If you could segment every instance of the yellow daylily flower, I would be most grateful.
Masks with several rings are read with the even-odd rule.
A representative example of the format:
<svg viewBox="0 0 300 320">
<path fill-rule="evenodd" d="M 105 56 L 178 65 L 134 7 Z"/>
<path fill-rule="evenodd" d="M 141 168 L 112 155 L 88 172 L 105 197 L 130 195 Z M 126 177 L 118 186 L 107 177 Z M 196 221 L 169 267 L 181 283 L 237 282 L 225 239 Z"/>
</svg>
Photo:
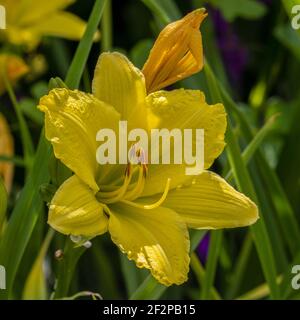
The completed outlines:
<svg viewBox="0 0 300 320">
<path fill-rule="evenodd" d="M 25 45 L 28 49 L 32 49 L 36 47 L 40 41 L 42 36 L 53 36 L 60 37 L 72 40 L 79 40 L 85 31 L 86 23 L 74 14 L 64 11 L 65 8 L 77 0 L 53 0 L 49 1 L 31 0 L 0 0 L 0 4 L 4 6 L 6 10 L 6 29 L 1 31 L 0 34 L 8 41 L 17 45 Z"/>
<path fill-rule="evenodd" d="M 197 9 L 179 20 L 169 24 L 162 30 L 157 39 L 143 68 L 143 72 L 145 76 L 146 80 L 147 91 L 150 93 L 166 87 L 195 73 L 201 70 L 203 66 L 203 58 L 202 37 L 199 29 L 202 22 L 207 15 L 204 9 Z"/>
<path fill-rule="evenodd" d="M 6 120 L 2 114 L 0 112 L 0 156 L 5 156 L 10 157 L 14 155 L 14 141 L 10 131 L 9 126 Z M 0 164 L 0 176 L 3 177 L 4 182 L 7 192 L 9 193 L 11 189 L 13 178 L 14 171 L 14 167 L 13 163 L 1 161 Z"/>
<path fill-rule="evenodd" d="M 45 123 L 46 137 L 52 144 L 55 156 L 75 173 L 59 187 L 50 204 L 48 223 L 56 230 L 67 235 L 83 236 L 89 238 L 109 232 L 113 241 L 128 258 L 135 261 L 137 267 L 149 269 L 154 277 L 163 285 L 181 284 L 186 281 L 189 268 L 189 255 L 190 245 L 188 227 L 199 229 L 211 229 L 237 227 L 250 225 L 258 219 L 258 211 L 256 206 L 249 198 L 235 190 L 222 178 L 207 170 L 221 153 L 225 145 L 226 115 L 222 104 L 208 105 L 202 92 L 195 90 L 160 91 L 147 94 L 144 75 L 121 53 L 103 53 L 98 61 L 93 82 L 93 94 L 62 88 L 54 89 L 40 100 L 39 109 L 45 113 Z M 198 176 L 185 176 L 185 165 L 145 165 L 141 164 L 113 165 L 98 165 L 96 159 L 96 151 L 100 144 L 96 139 L 97 131 L 102 128 L 110 128 L 118 132 L 119 120 L 127 120 L 129 127 L 149 130 L 155 128 L 204 129 L 205 143 L 204 171 Z"/>
<path fill-rule="evenodd" d="M 6 89 L 5 83 L 3 77 L 5 76 L 9 82 L 13 85 L 22 77 L 29 71 L 29 68 L 22 58 L 18 56 L 10 54 L 2 53 L 4 54 L 0 54 L 0 95 L 2 95 L 6 90 Z"/>
</svg>

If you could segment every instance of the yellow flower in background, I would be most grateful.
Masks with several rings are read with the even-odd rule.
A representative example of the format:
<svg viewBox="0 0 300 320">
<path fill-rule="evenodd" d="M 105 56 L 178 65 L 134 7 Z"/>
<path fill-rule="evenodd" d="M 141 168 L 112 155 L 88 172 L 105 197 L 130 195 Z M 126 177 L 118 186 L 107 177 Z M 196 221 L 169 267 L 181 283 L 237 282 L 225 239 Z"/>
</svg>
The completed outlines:
<svg viewBox="0 0 300 320">
<path fill-rule="evenodd" d="M 23 76 L 29 71 L 29 68 L 22 58 L 16 55 L 3 53 L 4 54 L 0 54 L 0 95 L 2 95 L 6 90 L 5 82 L 3 77 L 5 76 L 9 82 L 13 85 Z"/>
<path fill-rule="evenodd" d="M 238 227 L 250 225 L 258 219 L 258 211 L 256 206 L 249 198 L 232 188 L 223 178 L 207 170 L 224 149 L 224 136 L 226 129 L 226 115 L 223 104 L 207 105 L 203 92 L 196 90 L 187 90 L 159 91 L 147 94 L 144 74 L 120 53 L 105 53 L 100 56 L 93 81 L 93 95 L 76 90 L 54 89 L 40 100 L 39 109 L 45 113 L 45 123 L 46 137 L 52 144 L 55 156 L 74 172 L 73 176 L 66 180 L 57 191 L 50 204 L 48 222 L 56 230 L 67 235 L 83 236 L 89 238 L 109 232 L 113 241 L 128 258 L 136 262 L 137 267 L 149 269 L 154 277 L 164 285 L 180 284 L 186 281 L 189 268 L 189 256 L 190 244 L 188 228 L 203 229 L 212 229 Z M 132 165 L 99 165 L 96 160 L 96 151 L 100 144 L 96 139 L 97 132 L 103 128 L 110 128 L 118 132 L 119 120 L 127 120 L 129 128 L 142 128 L 146 130 L 157 128 L 204 129 L 205 152 L 204 159 L 205 169 L 199 176 L 186 176 L 185 165 Z"/>
<path fill-rule="evenodd" d="M 204 9 L 198 9 L 188 14 L 180 20 L 171 23 L 165 27 L 159 35 L 142 70 L 145 76 L 146 80 L 147 91 L 150 93 L 166 87 L 195 73 L 201 70 L 203 66 L 203 58 L 202 37 L 199 29 L 202 22 L 207 15 Z"/>
<path fill-rule="evenodd" d="M 0 112 L 0 156 L 4 156 L 11 157 L 14 155 L 14 144 L 13 137 L 11 134 L 8 123 L 7 122 L 3 115 Z M 8 193 L 11 191 L 12 181 L 13 181 L 14 167 L 13 163 L 11 162 L 0 161 L 0 176 L 3 178 L 6 189 Z"/>
<path fill-rule="evenodd" d="M 86 23 L 78 17 L 71 13 L 63 11 L 66 7 L 75 2 L 75 0 L 51 0 L 47 1 L 35 0 L 0 0 L 0 4 L 4 6 L 6 10 L 7 28 L 1 31 L 0 33 L 7 41 L 16 45 L 25 45 L 28 49 L 32 49 L 37 46 L 40 41 L 42 36 L 53 36 L 60 37 L 72 40 L 79 40 L 85 31 Z"/>
</svg>

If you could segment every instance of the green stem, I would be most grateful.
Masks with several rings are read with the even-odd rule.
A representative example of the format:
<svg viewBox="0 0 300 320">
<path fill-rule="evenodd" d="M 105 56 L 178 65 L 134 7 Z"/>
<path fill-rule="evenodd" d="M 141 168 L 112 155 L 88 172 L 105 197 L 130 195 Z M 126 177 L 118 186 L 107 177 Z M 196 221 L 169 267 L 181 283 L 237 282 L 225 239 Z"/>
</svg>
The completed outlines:
<svg viewBox="0 0 300 320">
<path fill-rule="evenodd" d="M 272 133 L 274 126 L 274 122 L 278 115 L 274 115 L 276 116 L 271 117 L 263 127 L 264 128 L 260 129 L 245 149 L 242 154 L 242 157 L 245 164 L 249 164 L 248 163 L 252 158 L 261 145 L 265 138 L 269 136 L 270 133 Z M 233 173 L 232 168 L 225 176 L 226 181 L 231 181 L 233 178 Z"/>
<path fill-rule="evenodd" d="M 104 8 L 103 17 L 101 21 L 101 48 L 102 52 L 106 51 L 110 51 L 112 49 L 113 39 L 112 34 L 113 36 L 112 27 L 112 2 L 111 0 L 107 0 L 106 4 Z"/>
<path fill-rule="evenodd" d="M 0 162 L 11 162 L 15 165 L 21 167 L 25 167 L 26 165 L 25 161 L 20 157 L 15 156 L 13 157 L 1 155 L 0 158 Z"/>
<path fill-rule="evenodd" d="M 264 284 L 260 285 L 257 287 L 238 297 L 237 300 L 255 300 L 262 299 L 270 295 L 270 288 L 268 284 L 266 283 L 262 283 Z M 277 283 L 280 284 L 282 280 L 282 276 L 281 275 L 277 277 Z"/>
<path fill-rule="evenodd" d="M 0 175 L 0 239 L 1 237 L 1 236 L 3 228 L 6 218 L 6 214 L 8 198 L 7 191 L 4 184 L 3 180 Z"/>
<path fill-rule="evenodd" d="M 72 62 L 65 80 L 66 85 L 70 88 L 79 88 L 80 80 L 82 76 L 88 57 L 90 51 L 93 43 L 94 36 L 96 32 L 102 16 L 106 2 L 106 0 L 96 0 L 90 16 L 85 33 L 79 44 Z"/>
<path fill-rule="evenodd" d="M 216 271 L 218 259 L 220 253 L 222 242 L 223 232 L 220 230 L 216 231 L 212 231 L 211 233 L 211 237 L 210 241 L 209 252 L 206 267 L 206 275 L 204 280 L 203 283 L 201 295 L 201 299 L 206 300 L 210 298 L 210 294 L 212 290 L 214 282 Z"/>
<path fill-rule="evenodd" d="M 171 22 L 171 18 L 168 15 L 164 9 L 161 4 L 161 1 L 155 0 L 142 0 L 143 3 L 156 15 L 163 24 L 167 24 Z"/>
<path fill-rule="evenodd" d="M 232 274 L 232 281 L 229 288 L 228 293 L 226 297 L 229 299 L 233 299 L 239 291 L 247 265 L 253 245 L 251 233 L 248 232 L 244 240 L 242 248 L 237 261 L 236 266 Z"/>
<path fill-rule="evenodd" d="M 205 270 L 196 254 L 193 252 L 191 255 L 191 267 L 196 276 L 200 287 L 202 286 L 204 282 L 206 277 L 206 273 Z M 214 299 L 215 300 L 221 300 L 221 297 L 217 290 L 212 286 L 210 293 L 210 298 Z"/>
<path fill-rule="evenodd" d="M 17 101 L 17 99 L 13 90 L 12 86 L 9 81 L 6 74 L 4 72 L 2 75 L 9 97 L 16 113 L 18 121 L 20 127 L 22 144 L 24 154 L 25 162 L 28 168 L 30 169 L 33 163 L 34 151 L 33 143 L 31 137 L 30 132 L 20 107 Z"/>
<path fill-rule="evenodd" d="M 86 248 L 84 247 L 74 248 L 74 243 L 69 239 L 67 239 L 64 250 L 64 255 L 63 260 L 58 262 L 59 266 L 58 276 L 54 295 L 54 299 L 59 299 L 68 296 L 69 287 L 78 261 L 82 254 L 85 252 Z"/>
</svg>

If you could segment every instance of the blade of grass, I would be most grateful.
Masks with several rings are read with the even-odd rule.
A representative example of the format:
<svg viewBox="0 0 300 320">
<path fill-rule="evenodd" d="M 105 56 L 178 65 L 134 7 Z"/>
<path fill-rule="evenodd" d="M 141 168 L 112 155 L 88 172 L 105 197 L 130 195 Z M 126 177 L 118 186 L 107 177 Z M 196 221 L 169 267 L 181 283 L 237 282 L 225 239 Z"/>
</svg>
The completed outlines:
<svg viewBox="0 0 300 320">
<path fill-rule="evenodd" d="M 125 255 L 120 252 L 121 267 L 123 274 L 123 276 L 127 293 L 128 296 L 130 296 L 135 292 L 139 285 L 141 279 L 138 275 L 138 271 L 142 271 L 136 268 L 132 261 L 128 260 L 128 259 Z"/>
<path fill-rule="evenodd" d="M 206 277 L 206 273 L 199 259 L 195 253 L 192 253 L 191 256 L 191 267 L 196 276 L 200 287 L 202 286 L 204 282 Z M 212 287 L 210 293 L 210 298 L 214 299 L 215 300 L 221 300 L 220 294 L 218 292 L 214 287 Z"/>
<path fill-rule="evenodd" d="M 96 0 L 85 31 L 84 35 L 79 44 L 72 62 L 66 77 L 66 85 L 71 89 L 79 87 L 80 80 L 84 70 L 88 57 L 90 51 L 93 43 L 93 39 L 96 32 L 101 19 L 106 2 L 106 0 Z"/>
<path fill-rule="evenodd" d="M 211 235 L 208 257 L 206 265 L 206 275 L 202 284 L 201 299 L 206 300 L 210 298 L 210 294 L 213 289 L 214 282 L 218 259 L 220 253 L 222 242 L 223 233 L 221 229 L 216 231 L 211 231 L 210 235 Z"/>
<path fill-rule="evenodd" d="M 50 145 L 44 140 L 44 132 L 42 132 L 41 138 L 38 146 L 37 153 L 35 157 L 32 169 L 34 173 L 29 176 L 25 185 L 19 197 L 3 236 L 0 245 L 0 264 L 6 267 L 9 271 L 6 278 L 7 284 L 7 290 L 0 290 L 0 299 L 12 298 L 12 291 L 15 277 L 22 257 L 40 213 L 43 204 L 39 194 L 39 187 L 40 185 L 49 181 L 48 166 L 48 162 L 51 152 Z"/>
<path fill-rule="evenodd" d="M 267 283 L 264 283 L 259 286 L 253 289 L 237 298 L 237 300 L 255 300 L 262 299 L 270 295 L 270 288 Z M 278 285 L 281 281 L 282 277 L 278 275 L 277 280 Z"/>
<path fill-rule="evenodd" d="M 8 198 L 6 189 L 3 181 L 1 177 L 0 178 L 0 239 L 2 233 L 4 222 L 6 218 L 7 202 L 7 198 Z"/>
<path fill-rule="evenodd" d="M 230 282 L 230 286 L 226 295 L 226 298 L 231 299 L 235 297 L 239 290 L 242 282 L 250 255 L 253 245 L 252 237 L 250 232 L 248 232 L 244 240 L 236 265 L 232 274 L 232 281 Z"/>
<path fill-rule="evenodd" d="M 153 13 L 160 21 L 163 24 L 167 24 L 171 22 L 172 21 L 172 17 L 170 17 L 169 12 L 168 14 L 162 5 L 161 6 L 161 1 L 155 0 L 141 0 Z"/>
<path fill-rule="evenodd" d="M 104 8 L 103 17 L 101 20 L 101 46 L 102 52 L 111 50 L 113 44 L 113 40 L 112 38 L 113 34 L 112 29 L 112 4 L 111 0 L 107 0 L 107 1 Z"/>
<path fill-rule="evenodd" d="M 68 237 L 65 244 L 64 252 L 64 256 L 62 260 L 58 262 L 59 264 L 58 277 L 56 283 L 55 291 L 54 295 L 54 299 L 59 299 L 64 297 L 68 295 L 69 287 L 78 261 L 82 255 L 86 250 L 86 248 L 82 246 L 74 249 L 75 245 Z"/>
<path fill-rule="evenodd" d="M 20 157 L 15 156 L 11 157 L 7 156 L 0 156 L 0 162 L 11 162 L 18 166 L 23 167 L 27 166 L 26 165 L 25 161 Z"/>
<path fill-rule="evenodd" d="M 248 164 L 265 139 L 266 138 L 273 132 L 275 122 L 278 116 L 274 114 L 274 116 L 270 118 L 260 130 L 256 133 L 254 137 L 242 153 L 243 160 L 245 164 Z M 230 182 L 233 178 L 233 172 L 231 168 L 230 171 L 225 175 L 225 179 Z"/>
<path fill-rule="evenodd" d="M 49 229 L 47 235 L 46 235 L 39 252 L 27 278 L 24 288 L 22 298 L 24 300 L 44 300 L 48 298 L 46 279 L 43 266 L 44 266 L 44 261 L 51 242 L 54 236 L 55 232 L 53 229 Z"/>
<path fill-rule="evenodd" d="M 23 150 L 26 166 L 30 169 L 33 163 L 34 151 L 33 143 L 31 137 L 30 132 L 25 119 L 21 110 L 11 84 L 10 83 L 5 73 L 3 73 L 2 76 L 5 85 L 12 104 L 16 113 L 20 129 L 21 134 L 21 138 Z"/>
</svg>

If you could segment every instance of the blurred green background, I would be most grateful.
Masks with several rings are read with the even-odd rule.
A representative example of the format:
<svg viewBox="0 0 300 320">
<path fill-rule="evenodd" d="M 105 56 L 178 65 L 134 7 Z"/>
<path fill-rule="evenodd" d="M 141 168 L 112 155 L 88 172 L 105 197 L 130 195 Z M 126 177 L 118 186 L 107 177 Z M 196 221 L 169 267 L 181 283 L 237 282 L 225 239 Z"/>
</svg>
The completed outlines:
<svg viewBox="0 0 300 320">
<path fill-rule="evenodd" d="M 300 64 L 300 32 L 291 28 L 291 7 L 299 1 L 271 0 L 230 0 L 218 1 L 184 0 L 143 1 L 135 0 L 111 0 L 106 6 L 100 25 L 101 39 L 93 44 L 80 86 L 85 91 L 90 91 L 90 82 L 96 62 L 100 52 L 117 50 L 126 54 L 136 66 L 142 67 L 159 32 L 167 22 L 178 19 L 195 8 L 205 7 L 210 14 L 201 27 L 205 57 L 224 92 L 228 94 L 225 104 L 234 105 L 229 108 L 233 131 L 243 151 L 255 135 L 259 134 L 272 116 L 277 115 L 267 133 L 255 148 L 248 168 L 258 199 L 260 210 L 271 246 L 277 282 L 273 280 L 273 285 L 278 287 L 278 297 L 286 299 L 298 299 L 300 294 L 291 288 L 291 266 L 300 262 L 300 167 L 300 125 L 300 95 L 299 86 Z M 240 298 L 259 299 L 274 298 L 268 277 L 268 261 L 263 262 L 257 248 L 264 243 L 264 238 L 255 239 L 250 228 L 224 231 L 218 241 L 212 232 L 192 238 L 196 243 L 188 282 L 180 287 L 174 286 L 167 289 L 149 280 L 147 271 L 138 269 L 121 254 L 106 235 L 94 239 L 90 249 L 79 248 L 83 253 L 75 267 L 75 260 L 80 256 L 69 258 L 75 268 L 67 295 L 87 290 L 98 293 L 105 299 L 152 298 L 178 299 L 223 298 Z M 35 147 L 43 125 L 43 117 L 36 107 L 39 98 L 48 92 L 48 82 L 51 77 L 65 78 L 79 42 L 44 36 L 42 42 L 30 53 L 19 46 L 9 45 L 2 40 L 2 52 L 10 51 L 22 56 L 31 69 L 14 87 L 18 104 L 28 127 Z M 47 232 L 47 211 L 45 205 L 37 209 L 43 213 L 37 215 L 23 253 L 19 255 L 20 259 L 10 296 L 17 299 L 24 298 L 24 288 Z M 23 186 L 28 178 L 23 153 L 20 123 L 13 108 L 8 94 L 4 93 L 0 98 L 0 110 L 7 120 L 15 140 L 15 155 L 12 160 L 15 164 L 15 173 L 7 211 L 10 218 Z M 49 298 L 55 286 L 56 275 L 61 271 L 63 262 L 54 256 L 57 250 L 65 248 L 66 238 L 56 233 L 41 268 L 37 268 L 33 279 L 29 284 L 29 298 Z M 205 72 L 193 76 L 174 87 L 196 88 L 204 91 L 210 101 L 210 85 Z M 91 0 L 79 0 L 66 9 L 87 21 L 95 2 Z M 223 175 L 232 167 L 225 152 L 214 165 L 214 170 Z M 208 288 L 208 296 L 203 295 L 203 288 Z M 46 162 L 44 171 L 49 169 Z"/>
</svg>

